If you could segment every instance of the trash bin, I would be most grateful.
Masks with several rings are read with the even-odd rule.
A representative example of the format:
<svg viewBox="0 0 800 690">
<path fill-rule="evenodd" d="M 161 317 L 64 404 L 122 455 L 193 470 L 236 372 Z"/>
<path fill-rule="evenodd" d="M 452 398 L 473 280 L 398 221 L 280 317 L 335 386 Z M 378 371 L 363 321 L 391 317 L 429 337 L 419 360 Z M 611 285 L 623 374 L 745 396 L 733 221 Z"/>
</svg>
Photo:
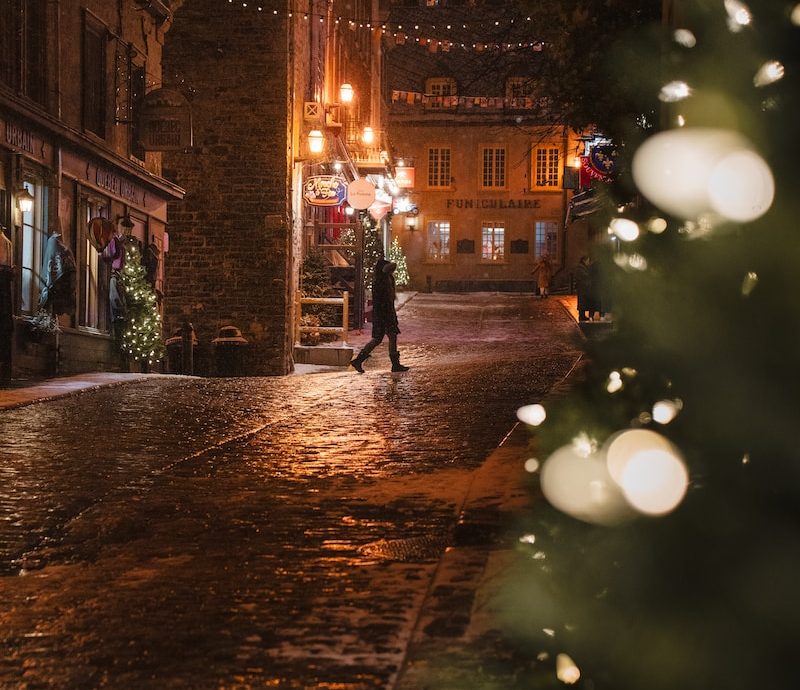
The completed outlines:
<svg viewBox="0 0 800 690">
<path fill-rule="evenodd" d="M 243 375 L 243 368 L 244 352 L 248 342 L 243 336 L 239 328 L 231 325 L 220 327 L 217 337 L 212 340 L 215 350 L 216 376 L 227 377 Z"/>
<path fill-rule="evenodd" d="M 183 350 L 184 336 L 184 327 L 179 327 L 173 331 L 173 335 L 165 341 L 167 353 L 167 365 L 169 373 L 193 375 L 193 366 L 184 367 L 184 361 L 193 362 L 193 351 L 190 358 L 184 358 Z M 191 338 L 192 352 L 198 343 L 197 336 L 190 323 L 188 324 L 191 334 Z"/>
</svg>

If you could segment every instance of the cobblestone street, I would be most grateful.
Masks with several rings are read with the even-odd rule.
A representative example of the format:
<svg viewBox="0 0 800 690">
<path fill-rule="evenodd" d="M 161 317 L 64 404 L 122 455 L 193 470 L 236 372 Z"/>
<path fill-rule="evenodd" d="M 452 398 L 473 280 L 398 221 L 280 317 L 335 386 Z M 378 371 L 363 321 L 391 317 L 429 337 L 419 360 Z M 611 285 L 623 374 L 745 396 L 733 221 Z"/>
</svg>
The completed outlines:
<svg viewBox="0 0 800 690">
<path fill-rule="evenodd" d="M 511 479 L 522 469 L 507 456 L 495 456 L 489 473 L 485 462 L 514 427 L 516 408 L 541 399 L 572 370 L 581 353 L 577 326 L 558 299 L 536 300 L 528 294 L 417 295 L 400 310 L 400 350 L 410 372 L 392 375 L 385 343 L 378 347 L 360 376 L 347 367 L 279 378 L 208 379 L 160 376 L 0 412 L 0 688 L 230 689 L 263 688 L 356 690 L 401 687 L 410 642 L 423 621 L 457 622 L 470 616 L 469 603 L 435 614 L 425 608 L 443 554 L 459 540 L 458 522 L 468 498 L 497 491 L 498 474 Z M 368 340 L 367 331 L 349 338 L 356 348 Z"/>
</svg>

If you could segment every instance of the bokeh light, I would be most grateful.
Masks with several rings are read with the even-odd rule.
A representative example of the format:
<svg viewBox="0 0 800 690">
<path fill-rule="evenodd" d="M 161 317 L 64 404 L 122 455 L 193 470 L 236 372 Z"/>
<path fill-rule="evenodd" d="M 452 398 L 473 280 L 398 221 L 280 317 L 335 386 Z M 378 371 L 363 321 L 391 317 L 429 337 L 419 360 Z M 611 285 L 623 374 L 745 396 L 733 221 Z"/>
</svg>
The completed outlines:
<svg viewBox="0 0 800 690">
<path fill-rule="evenodd" d="M 623 387 L 622 377 L 618 371 L 612 371 L 609 375 L 609 377 L 606 384 L 606 388 L 609 393 L 614 393 L 622 389 Z"/>
<path fill-rule="evenodd" d="M 691 95 L 692 91 L 687 83 L 683 81 L 673 81 L 664 85 L 659 92 L 659 98 L 661 101 L 669 103 L 681 101 Z"/>
<path fill-rule="evenodd" d="M 766 86 L 779 80 L 784 76 L 785 70 L 784 66 L 778 61 L 772 60 L 763 64 L 759 69 L 753 79 L 755 86 L 760 87 Z"/>
<path fill-rule="evenodd" d="M 536 458 L 528 458 L 524 464 L 524 468 L 527 472 L 532 473 L 537 472 L 540 468 L 540 461 Z"/>
<path fill-rule="evenodd" d="M 665 399 L 657 402 L 653 405 L 651 419 L 660 424 L 665 425 L 671 422 L 677 415 L 682 408 L 682 402 L 679 400 L 669 400 Z"/>
<path fill-rule="evenodd" d="M 575 518 L 590 523 L 604 525 L 615 525 L 633 517 L 634 513 L 625 498 L 620 488 L 610 476 L 603 453 L 591 454 L 587 456 L 581 454 L 573 443 L 555 451 L 544 463 L 541 472 L 540 483 L 543 494 L 554 507 Z"/>
<path fill-rule="evenodd" d="M 758 276 L 756 272 L 750 271 L 745 276 L 742 283 L 741 291 L 742 295 L 746 297 L 750 295 L 758 284 Z"/>
<path fill-rule="evenodd" d="M 693 48 L 696 44 L 696 37 L 690 30 L 683 28 L 674 30 L 673 37 L 676 42 L 681 45 L 688 48 Z"/>
<path fill-rule="evenodd" d="M 657 217 L 650 220 L 647 226 L 649 231 L 655 234 L 660 234 L 664 232 L 667 228 L 667 221 L 661 217 Z"/>
<path fill-rule="evenodd" d="M 524 423 L 533 426 L 538 426 L 546 420 L 546 412 L 544 407 L 540 404 L 533 404 L 521 407 L 517 411 L 517 418 Z"/>
<path fill-rule="evenodd" d="M 669 512 L 679 505 L 688 488 L 688 473 L 679 451 L 668 439 L 654 431 L 639 429 L 621 431 L 611 437 L 605 444 L 607 468 L 610 476 L 620 487 L 625 499 L 635 510 L 648 515 L 661 515 Z"/>
<path fill-rule="evenodd" d="M 638 224 L 630 219 L 622 218 L 613 218 L 609 224 L 609 230 L 621 240 L 628 242 L 636 240 L 639 236 L 640 232 Z"/>
<path fill-rule="evenodd" d="M 673 452 L 657 448 L 640 451 L 633 455 L 626 464 L 622 473 L 621 486 L 625 497 L 633 507 L 643 513 L 651 515 L 663 515 L 675 509 L 681 502 L 688 488 L 688 474 L 682 459 Z"/>
<path fill-rule="evenodd" d="M 734 131 L 697 127 L 670 130 L 658 133 L 644 142 L 635 153 L 632 167 L 634 179 L 639 189 L 650 201 L 663 210 L 681 218 L 711 226 L 710 216 L 715 213 L 725 218 L 739 222 L 756 218 L 768 209 L 774 196 L 774 182 L 768 166 L 754 151 L 746 139 Z"/>
<path fill-rule="evenodd" d="M 770 207 L 774 198 L 775 188 L 773 177 L 769 167 L 759 155 L 752 151 L 745 150 L 731 153 L 718 162 L 711 174 L 708 186 L 712 209 L 725 218 L 739 222 L 747 222 L 762 216 Z"/>
<path fill-rule="evenodd" d="M 564 653 L 559 653 L 556 658 L 556 677 L 562 682 L 569 685 L 576 683 L 580 678 L 580 670 L 570 656 Z"/>
<path fill-rule="evenodd" d="M 610 475 L 617 484 L 621 484 L 623 473 L 626 465 L 636 453 L 653 449 L 672 450 L 673 446 L 669 440 L 657 432 L 644 429 L 628 429 L 612 435 L 604 444 L 607 466 Z"/>
<path fill-rule="evenodd" d="M 724 0 L 725 9 L 728 15 L 728 25 L 731 30 L 735 32 L 741 30 L 741 28 L 750 24 L 752 20 L 752 14 L 749 8 L 743 3 L 738 0 Z"/>
</svg>

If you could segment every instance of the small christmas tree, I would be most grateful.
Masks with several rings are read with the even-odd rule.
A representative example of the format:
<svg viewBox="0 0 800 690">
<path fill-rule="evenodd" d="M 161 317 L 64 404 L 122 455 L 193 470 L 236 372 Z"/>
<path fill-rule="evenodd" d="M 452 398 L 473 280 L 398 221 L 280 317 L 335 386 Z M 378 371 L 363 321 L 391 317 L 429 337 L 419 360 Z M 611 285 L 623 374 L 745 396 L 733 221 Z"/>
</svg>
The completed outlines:
<svg viewBox="0 0 800 690">
<path fill-rule="evenodd" d="M 410 279 L 406 259 L 399 243 L 399 239 L 395 237 L 392 242 L 389 252 L 389 260 L 395 263 L 397 267 L 395 274 L 396 287 L 401 288 L 407 287 L 410 283 Z"/>
<path fill-rule="evenodd" d="M 141 260 L 141 251 L 137 241 L 130 238 L 125 242 L 125 260 L 121 272 L 121 281 L 124 288 L 126 310 L 118 336 L 122 351 L 131 359 L 140 363 L 150 365 L 162 357 L 164 350 L 161 331 L 161 319 L 158 309 L 155 292 L 147 281 L 145 270 Z"/>
</svg>

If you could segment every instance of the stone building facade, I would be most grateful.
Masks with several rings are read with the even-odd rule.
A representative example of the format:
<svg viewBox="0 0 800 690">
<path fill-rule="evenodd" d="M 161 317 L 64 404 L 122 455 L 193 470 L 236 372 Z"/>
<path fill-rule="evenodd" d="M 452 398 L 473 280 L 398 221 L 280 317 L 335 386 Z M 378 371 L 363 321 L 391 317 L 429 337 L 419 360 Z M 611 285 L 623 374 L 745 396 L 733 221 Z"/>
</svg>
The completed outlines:
<svg viewBox="0 0 800 690">
<path fill-rule="evenodd" d="M 533 291 L 536 286 L 534 271 L 543 255 L 548 255 L 555 268 L 552 287 L 568 286 L 572 269 L 588 245 L 585 231 L 567 233 L 567 221 L 582 144 L 567 124 L 559 121 L 538 88 L 537 62 L 544 46 L 536 42 L 536 35 L 507 3 L 476 3 L 467 11 L 461 3 L 421 3 L 397 2 L 391 17 L 404 24 L 387 53 L 387 83 L 389 91 L 391 140 L 397 143 L 395 158 L 403 163 L 396 175 L 408 196 L 393 219 L 393 231 L 406 255 L 412 289 L 444 291 Z"/>
<path fill-rule="evenodd" d="M 157 250 L 161 260 L 152 281 L 156 290 L 163 292 L 163 259 L 168 249 L 166 229 L 168 201 L 181 198 L 183 190 L 161 177 L 161 153 L 145 151 L 140 144 L 137 122 L 145 94 L 161 86 L 161 50 L 172 19 L 169 4 L 159 0 L 144 4 L 131 0 L 4 0 L 0 5 L 0 223 L 5 245 L 10 248 L 8 265 L 0 269 L 0 377 L 35 376 L 120 368 L 120 355 L 112 337 L 109 313 L 109 268 L 89 241 L 89 222 L 97 219 L 112 222 L 123 215 L 133 223 L 133 237 Z M 57 314 L 60 332 L 43 332 L 32 328 L 47 279 L 43 263 L 48 244 L 57 233 L 75 258 L 77 271 Z"/>
<path fill-rule="evenodd" d="M 242 372 L 248 375 L 283 375 L 293 370 L 294 325 L 303 256 L 318 236 L 315 224 L 325 216 L 311 212 L 303 198 L 303 183 L 310 175 L 332 173 L 334 164 L 344 177 L 359 174 L 347 145 L 346 125 L 371 116 L 380 101 L 380 75 L 376 73 L 375 49 L 380 50 L 380 38 L 368 24 L 378 10 L 378 0 L 347 2 L 313 0 L 301 10 L 286 2 L 230 3 L 215 0 L 186 0 L 178 10 L 164 53 L 165 79 L 172 88 L 186 92 L 192 105 L 194 140 L 191 150 L 165 155 L 165 173 L 186 191 L 185 199 L 170 206 L 171 257 L 167 265 L 166 324 L 171 331 L 190 321 L 198 337 L 195 359 L 196 373 L 215 374 L 219 355 L 211 341 L 224 325 L 239 327 L 248 344 L 242 347 Z M 325 151 L 316 156 L 309 153 L 306 136 L 316 129 L 326 140 Z M 339 104 L 339 87 L 346 80 L 360 93 L 355 105 Z"/>
</svg>

